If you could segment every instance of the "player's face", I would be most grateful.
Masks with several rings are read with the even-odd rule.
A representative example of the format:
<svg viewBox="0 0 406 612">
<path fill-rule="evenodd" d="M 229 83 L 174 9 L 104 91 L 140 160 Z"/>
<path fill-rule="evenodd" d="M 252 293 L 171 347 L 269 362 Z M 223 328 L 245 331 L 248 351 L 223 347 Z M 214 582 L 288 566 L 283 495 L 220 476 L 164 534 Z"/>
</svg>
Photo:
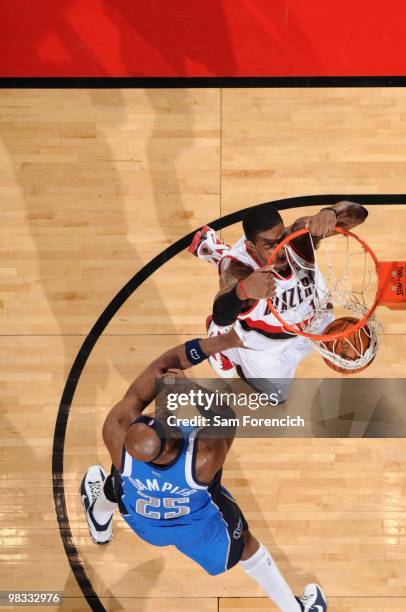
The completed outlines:
<svg viewBox="0 0 406 612">
<path fill-rule="evenodd" d="M 264 266 L 268 262 L 273 250 L 285 236 L 285 228 L 283 223 L 281 223 L 271 229 L 265 231 L 258 234 L 254 246 L 259 260 Z M 284 250 L 282 250 L 277 256 L 277 257 L 273 264 L 274 268 L 279 271 L 283 270 L 288 266 Z"/>
</svg>

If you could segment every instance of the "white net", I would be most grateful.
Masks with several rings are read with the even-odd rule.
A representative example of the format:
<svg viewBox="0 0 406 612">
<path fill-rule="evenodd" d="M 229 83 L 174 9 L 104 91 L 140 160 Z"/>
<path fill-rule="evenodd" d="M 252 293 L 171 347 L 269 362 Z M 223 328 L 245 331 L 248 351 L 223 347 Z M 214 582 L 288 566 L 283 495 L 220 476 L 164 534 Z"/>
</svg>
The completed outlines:
<svg viewBox="0 0 406 612">
<path fill-rule="evenodd" d="M 372 361 L 378 348 L 379 338 L 382 327 L 373 312 L 363 327 L 353 332 L 354 325 L 365 316 L 373 305 L 378 285 L 378 279 L 375 263 L 369 252 L 353 237 L 343 234 L 338 234 L 320 241 L 317 246 L 310 233 L 301 237 L 300 252 L 296 242 L 287 244 L 284 249 L 289 266 L 299 289 L 306 300 L 294 307 L 279 298 L 273 300 L 273 307 L 292 329 L 286 330 L 291 333 L 304 332 L 323 357 L 338 368 L 348 370 L 356 370 L 364 367 Z M 340 338 L 334 338 L 334 331 L 326 330 L 332 322 L 342 317 L 352 318 L 353 322 L 348 324 L 348 335 Z M 329 340 L 319 340 L 311 336 L 329 334 Z M 342 332 L 343 328 L 338 325 L 336 333 Z M 302 253 L 305 245 L 306 259 Z"/>
</svg>

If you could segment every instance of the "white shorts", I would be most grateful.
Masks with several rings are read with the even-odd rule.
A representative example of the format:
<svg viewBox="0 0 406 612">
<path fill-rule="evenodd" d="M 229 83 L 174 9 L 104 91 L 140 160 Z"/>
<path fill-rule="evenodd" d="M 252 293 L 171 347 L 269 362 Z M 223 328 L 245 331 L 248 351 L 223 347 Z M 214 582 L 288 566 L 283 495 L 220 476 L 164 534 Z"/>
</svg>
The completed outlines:
<svg viewBox="0 0 406 612">
<path fill-rule="evenodd" d="M 244 348 L 234 348 L 224 351 L 224 355 L 230 359 L 234 364 L 240 366 L 244 375 L 248 379 L 262 378 L 275 379 L 290 379 L 294 377 L 295 371 L 302 359 L 314 350 L 313 344 L 305 338 L 300 336 L 292 336 L 292 338 L 279 340 L 270 339 L 254 331 L 245 332 L 237 321 L 233 326 L 225 327 L 219 327 L 212 320 L 208 332 L 209 336 L 226 333 L 233 327 L 244 344 Z"/>
</svg>

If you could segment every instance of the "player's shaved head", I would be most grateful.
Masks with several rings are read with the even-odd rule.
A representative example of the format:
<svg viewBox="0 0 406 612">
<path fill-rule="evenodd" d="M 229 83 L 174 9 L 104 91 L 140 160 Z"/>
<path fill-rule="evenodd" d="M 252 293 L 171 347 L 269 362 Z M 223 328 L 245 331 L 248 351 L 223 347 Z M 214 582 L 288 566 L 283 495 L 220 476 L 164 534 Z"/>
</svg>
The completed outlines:
<svg viewBox="0 0 406 612">
<path fill-rule="evenodd" d="M 144 462 L 149 462 L 155 459 L 159 455 L 161 448 L 161 439 L 155 430 L 144 423 L 136 423 L 131 426 L 126 435 L 124 445 L 127 452 L 136 460 Z"/>
</svg>

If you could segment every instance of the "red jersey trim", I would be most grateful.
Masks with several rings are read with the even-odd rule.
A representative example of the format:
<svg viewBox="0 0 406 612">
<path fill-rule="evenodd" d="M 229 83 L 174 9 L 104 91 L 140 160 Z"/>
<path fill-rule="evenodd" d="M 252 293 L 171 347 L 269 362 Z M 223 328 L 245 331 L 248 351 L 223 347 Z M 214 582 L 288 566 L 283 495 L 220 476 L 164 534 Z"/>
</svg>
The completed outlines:
<svg viewBox="0 0 406 612">
<path fill-rule="evenodd" d="M 244 319 L 244 321 L 248 326 L 254 330 L 256 329 L 260 329 L 267 332 L 272 333 L 279 333 L 285 330 L 280 326 L 276 326 L 270 325 L 263 321 L 259 320 L 253 320 L 249 318 Z"/>
<path fill-rule="evenodd" d="M 254 320 L 247 318 L 243 320 L 247 325 L 249 327 L 254 330 L 257 329 L 270 333 L 279 333 L 285 331 L 283 326 L 276 326 L 270 325 L 264 321 L 258 320 Z M 310 322 L 311 318 L 309 318 L 297 323 L 301 326 Z"/>
</svg>

